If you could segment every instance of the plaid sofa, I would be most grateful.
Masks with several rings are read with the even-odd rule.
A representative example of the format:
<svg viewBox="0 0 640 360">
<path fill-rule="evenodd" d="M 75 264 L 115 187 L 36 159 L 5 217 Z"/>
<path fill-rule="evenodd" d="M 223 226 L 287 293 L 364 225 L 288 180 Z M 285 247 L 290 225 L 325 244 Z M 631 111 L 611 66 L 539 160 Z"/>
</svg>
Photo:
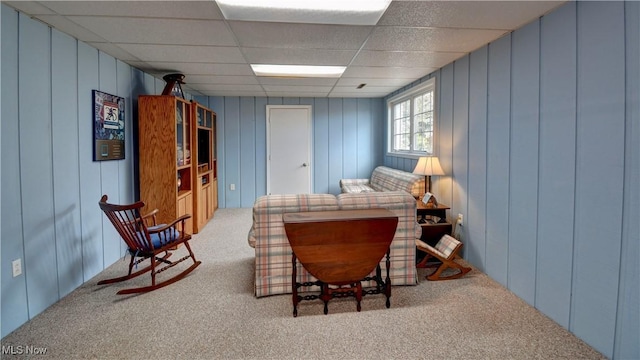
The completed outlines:
<svg viewBox="0 0 640 360">
<path fill-rule="evenodd" d="M 249 245 L 255 249 L 255 296 L 260 297 L 281 294 L 289 294 L 292 290 L 292 280 L 291 249 L 284 228 L 281 214 L 289 212 L 320 211 L 347 209 L 385 208 L 395 213 L 399 219 L 397 230 L 391 245 L 391 264 L 390 275 L 392 285 L 417 285 L 417 275 L 415 265 L 415 239 L 420 238 L 421 228 L 416 221 L 416 203 L 414 198 L 403 192 L 386 192 L 384 193 L 354 194 L 341 194 L 337 196 L 325 194 L 270 195 L 259 197 L 255 202 L 253 208 L 253 224 L 248 236 Z M 300 263 L 297 263 L 297 282 L 315 281 L 316 279 L 305 270 Z M 381 265 L 384 275 L 386 270 L 383 258 Z M 319 290 L 300 288 L 301 292 Z M 363 286 L 373 286 L 372 282 L 364 282 Z"/>
<path fill-rule="evenodd" d="M 340 179 L 341 193 L 348 193 L 380 192 L 385 191 L 405 191 L 413 195 L 414 198 L 418 198 L 424 192 L 425 182 L 424 176 L 411 173 L 404 171 L 383 166 L 378 166 L 373 171 L 370 179 Z"/>
</svg>

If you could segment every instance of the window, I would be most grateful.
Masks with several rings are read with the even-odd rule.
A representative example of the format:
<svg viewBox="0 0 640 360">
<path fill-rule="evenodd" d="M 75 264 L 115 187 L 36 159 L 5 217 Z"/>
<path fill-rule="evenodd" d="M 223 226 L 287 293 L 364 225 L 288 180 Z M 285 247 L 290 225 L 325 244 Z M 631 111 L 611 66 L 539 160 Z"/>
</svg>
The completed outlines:
<svg viewBox="0 0 640 360">
<path fill-rule="evenodd" d="M 389 137 L 388 152 L 392 154 L 401 155 L 416 155 L 421 156 L 433 154 L 434 146 L 435 100 L 435 77 L 424 83 L 391 98 L 387 101 L 389 130 Z"/>
</svg>

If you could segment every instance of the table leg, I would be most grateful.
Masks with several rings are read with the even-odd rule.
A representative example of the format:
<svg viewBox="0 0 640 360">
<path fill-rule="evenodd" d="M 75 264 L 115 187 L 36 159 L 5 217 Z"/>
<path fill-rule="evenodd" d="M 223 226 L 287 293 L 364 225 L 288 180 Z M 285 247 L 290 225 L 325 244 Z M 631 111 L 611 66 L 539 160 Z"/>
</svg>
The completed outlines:
<svg viewBox="0 0 640 360">
<path fill-rule="evenodd" d="M 324 314 L 327 315 L 328 313 L 328 303 L 332 296 L 331 292 L 328 286 L 328 284 L 324 283 L 322 283 L 321 290 L 320 298 L 324 303 Z"/>
<path fill-rule="evenodd" d="M 390 276 L 390 248 L 387 252 L 386 257 L 386 276 L 385 287 L 386 303 L 386 307 L 389 308 L 390 306 L 391 287 Z"/>
<path fill-rule="evenodd" d="M 296 258 L 295 253 L 292 252 L 292 292 L 293 312 L 293 316 L 297 318 L 297 307 L 299 300 L 297 292 L 297 285 L 296 262 Z"/>
</svg>

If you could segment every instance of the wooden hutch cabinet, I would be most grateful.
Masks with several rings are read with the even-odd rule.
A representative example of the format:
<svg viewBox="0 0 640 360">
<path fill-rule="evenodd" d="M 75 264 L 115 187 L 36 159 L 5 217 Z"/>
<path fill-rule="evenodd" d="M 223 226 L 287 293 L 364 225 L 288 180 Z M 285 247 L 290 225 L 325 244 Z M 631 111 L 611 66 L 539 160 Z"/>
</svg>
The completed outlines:
<svg viewBox="0 0 640 360">
<path fill-rule="evenodd" d="M 157 216 L 160 223 L 167 223 L 184 214 L 193 215 L 186 223 L 184 231 L 196 234 L 213 215 L 213 211 L 217 205 L 217 198 L 210 188 L 216 184 L 214 133 L 215 123 L 215 113 L 194 103 L 175 96 L 167 95 L 141 95 L 138 99 L 139 157 L 139 172 L 140 200 L 145 202 L 147 211 L 159 209 Z M 195 120 L 200 109 L 206 118 L 207 111 L 211 120 L 208 137 L 203 130 L 202 140 L 200 134 L 201 125 Z M 211 206 L 211 211 L 200 214 L 201 203 Z"/>
</svg>

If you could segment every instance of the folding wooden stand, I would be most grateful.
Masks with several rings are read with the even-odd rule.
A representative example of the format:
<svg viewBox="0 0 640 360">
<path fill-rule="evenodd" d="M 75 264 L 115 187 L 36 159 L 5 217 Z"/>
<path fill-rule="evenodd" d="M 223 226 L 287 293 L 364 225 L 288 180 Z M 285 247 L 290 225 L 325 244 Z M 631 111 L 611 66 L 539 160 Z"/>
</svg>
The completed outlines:
<svg viewBox="0 0 640 360">
<path fill-rule="evenodd" d="M 437 267 L 436 271 L 425 278 L 432 281 L 455 279 L 462 277 L 471 270 L 471 268 L 463 266 L 455 262 L 455 259 L 462 246 L 461 242 L 449 235 L 445 234 L 434 247 L 432 247 L 426 243 L 418 239 L 415 240 L 417 249 L 426 253 L 425 257 L 417 267 Z M 451 275 L 441 276 L 442 272 L 449 268 L 457 269 L 460 271 Z M 440 261 L 440 264 L 429 265 L 428 260 L 432 256 Z"/>
</svg>

